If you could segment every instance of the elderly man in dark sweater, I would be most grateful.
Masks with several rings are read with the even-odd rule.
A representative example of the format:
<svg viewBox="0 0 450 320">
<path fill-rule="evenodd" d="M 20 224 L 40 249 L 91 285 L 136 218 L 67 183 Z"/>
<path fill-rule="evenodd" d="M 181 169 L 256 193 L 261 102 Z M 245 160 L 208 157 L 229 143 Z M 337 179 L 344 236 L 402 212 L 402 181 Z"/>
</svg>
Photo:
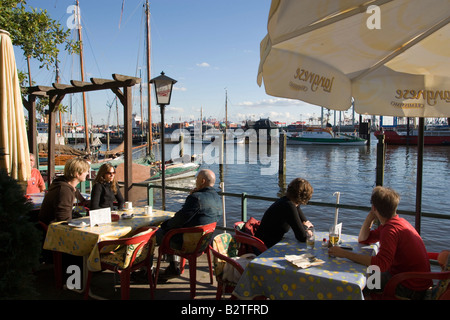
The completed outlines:
<svg viewBox="0 0 450 320">
<path fill-rule="evenodd" d="M 196 179 L 196 187 L 186 199 L 182 208 L 170 219 L 164 222 L 156 234 L 156 240 L 158 245 L 160 245 L 165 234 L 170 230 L 178 228 L 182 228 L 209 224 L 218 221 L 222 215 L 222 205 L 220 197 L 213 187 L 215 183 L 215 173 L 208 169 L 203 169 L 198 172 Z M 179 275 L 179 267 L 177 261 L 171 261 L 170 265 L 163 276 Z M 183 241 L 181 233 L 172 237 L 171 246 L 175 249 L 181 249 Z"/>
</svg>

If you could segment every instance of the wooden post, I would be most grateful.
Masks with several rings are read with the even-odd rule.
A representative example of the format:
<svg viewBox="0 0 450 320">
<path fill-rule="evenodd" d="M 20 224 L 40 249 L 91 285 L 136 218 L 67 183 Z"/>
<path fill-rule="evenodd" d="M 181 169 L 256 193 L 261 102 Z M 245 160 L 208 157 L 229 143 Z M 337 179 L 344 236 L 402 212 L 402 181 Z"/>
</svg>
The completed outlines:
<svg viewBox="0 0 450 320">
<path fill-rule="evenodd" d="M 287 137 L 285 132 L 282 132 L 279 137 L 279 172 L 278 170 L 279 175 L 279 179 L 280 195 L 284 195 L 285 191 L 286 181 L 286 153 Z"/>
<path fill-rule="evenodd" d="M 179 141 L 180 145 L 180 149 L 179 156 L 182 157 L 184 156 L 184 136 L 182 132 L 180 131 Z"/>
<path fill-rule="evenodd" d="M 124 163 L 124 181 L 125 179 L 124 192 L 125 200 L 129 201 L 132 187 L 132 87 L 124 87 L 124 101 L 122 101 L 124 108 L 124 152 L 125 156 Z"/>
<path fill-rule="evenodd" d="M 415 227 L 416 231 L 420 234 L 421 226 L 421 217 L 422 197 L 422 193 L 423 171 L 423 160 L 424 138 L 424 119 L 422 116 L 419 120 L 419 129 L 417 145 L 418 150 L 417 171 L 416 199 L 416 208 L 415 223 Z"/>
<path fill-rule="evenodd" d="M 23 99 L 23 103 L 26 108 L 28 112 L 28 138 L 29 148 L 30 152 L 35 153 L 37 149 L 38 151 L 37 141 L 37 137 L 36 130 L 37 132 L 36 115 L 36 96 L 34 95 L 29 95 L 28 97 L 28 101 L 25 99 Z M 39 159 L 38 154 L 36 154 L 37 165 Z"/>
<path fill-rule="evenodd" d="M 377 149 L 377 155 L 376 176 L 376 185 L 379 186 L 383 186 L 384 180 L 385 157 L 385 138 L 384 134 L 377 136 L 378 140 Z"/>
<path fill-rule="evenodd" d="M 64 97 L 64 95 L 56 95 L 54 96 L 50 96 L 49 103 L 49 113 L 48 136 L 48 140 L 47 144 L 48 146 L 48 152 L 47 171 L 48 185 L 50 186 L 51 182 L 55 175 L 55 140 L 56 118 L 55 120 L 57 108 L 56 107 L 60 104 Z"/>
<path fill-rule="evenodd" d="M 278 171 L 280 176 L 285 176 L 286 172 L 286 148 L 287 140 L 286 133 L 284 132 L 280 134 L 279 139 L 279 171 Z"/>
</svg>

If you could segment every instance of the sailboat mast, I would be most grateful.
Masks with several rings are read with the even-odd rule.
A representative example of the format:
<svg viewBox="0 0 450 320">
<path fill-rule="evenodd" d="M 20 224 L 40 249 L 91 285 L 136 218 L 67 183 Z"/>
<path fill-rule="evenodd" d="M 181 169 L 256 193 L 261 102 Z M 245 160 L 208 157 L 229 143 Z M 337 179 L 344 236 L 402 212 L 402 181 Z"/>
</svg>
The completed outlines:
<svg viewBox="0 0 450 320">
<path fill-rule="evenodd" d="M 59 113 L 60 131 L 60 136 L 62 137 L 64 136 L 63 132 L 62 115 L 60 108 L 58 111 Z M 59 70 L 58 61 L 56 61 L 56 71 L 55 82 L 58 83 L 59 83 L 60 79 L 59 74 Z"/>
<path fill-rule="evenodd" d="M 152 153 L 152 127 L 151 104 L 151 86 L 150 81 L 151 77 L 150 58 L 150 15 L 149 4 L 148 0 L 146 2 L 146 19 L 147 43 L 146 47 L 147 57 L 147 84 L 148 106 L 148 150 L 148 154 Z M 165 137 L 161 137 L 162 140 Z"/>
<path fill-rule="evenodd" d="M 141 137 L 144 133 L 143 120 L 144 119 L 143 114 L 142 94 L 142 80 L 140 83 L 140 89 L 139 87 L 140 93 L 140 105 L 141 119 L 140 123 L 141 131 Z M 140 78 L 142 78 L 142 71 L 140 67 Z"/>
<path fill-rule="evenodd" d="M 80 13 L 78 10 L 77 14 L 78 20 L 78 35 L 80 46 L 80 59 L 81 77 L 81 81 L 84 82 L 84 66 L 83 51 L 83 47 L 81 25 L 81 20 Z M 89 134 L 89 129 L 87 115 L 86 99 L 86 95 L 85 92 L 82 92 L 83 100 L 84 119 L 85 135 L 86 148 L 86 152 L 90 153 Z M 79 2 L 80 1 L 76 0 L 77 6 L 77 11 L 79 7 Z"/>
<path fill-rule="evenodd" d="M 229 128 L 228 127 L 227 112 L 227 90 L 225 90 L 226 94 L 225 101 L 225 129 Z"/>
</svg>

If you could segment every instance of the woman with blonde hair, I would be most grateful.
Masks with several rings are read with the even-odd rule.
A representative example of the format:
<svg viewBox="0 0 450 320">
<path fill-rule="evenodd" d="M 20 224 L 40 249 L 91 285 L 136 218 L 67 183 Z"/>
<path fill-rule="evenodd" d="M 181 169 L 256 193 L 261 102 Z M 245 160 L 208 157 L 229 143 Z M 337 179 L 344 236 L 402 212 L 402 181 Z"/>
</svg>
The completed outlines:
<svg viewBox="0 0 450 320">
<path fill-rule="evenodd" d="M 84 198 L 76 187 L 80 183 L 85 182 L 90 169 L 89 163 L 85 160 L 77 158 L 74 158 L 67 161 L 64 168 L 64 175 L 56 177 L 52 182 L 44 198 L 39 214 L 39 220 L 47 224 L 48 224 L 54 221 L 67 221 L 72 219 L 72 209 L 76 198 L 81 205 L 85 205 L 89 202 Z"/>
<path fill-rule="evenodd" d="M 306 205 L 311 198 L 313 193 L 313 188 L 307 180 L 300 178 L 296 178 L 289 183 L 285 196 L 282 197 L 275 202 L 267 209 L 255 234 L 255 236 L 262 240 L 268 248 L 279 242 L 291 227 L 297 240 L 305 243 L 307 234 L 307 229 L 314 226 L 307 219 L 300 208 L 300 205 Z"/>
<path fill-rule="evenodd" d="M 92 210 L 104 208 L 109 208 L 113 209 L 114 201 L 117 201 L 119 208 L 122 208 L 124 203 L 124 199 L 120 191 L 115 175 L 115 168 L 109 163 L 104 163 L 100 168 L 95 179 L 91 194 L 91 200 L 90 209 Z"/>
</svg>

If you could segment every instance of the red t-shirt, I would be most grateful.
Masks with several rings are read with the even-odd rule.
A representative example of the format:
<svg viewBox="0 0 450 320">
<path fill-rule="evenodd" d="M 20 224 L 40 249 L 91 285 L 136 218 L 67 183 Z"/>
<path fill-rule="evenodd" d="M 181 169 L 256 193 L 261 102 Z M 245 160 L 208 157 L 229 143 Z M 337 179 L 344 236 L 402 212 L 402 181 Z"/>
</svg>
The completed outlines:
<svg viewBox="0 0 450 320">
<path fill-rule="evenodd" d="M 388 272 L 393 275 L 404 272 L 430 272 L 430 265 L 427 252 L 425 246 L 421 237 L 408 221 L 396 215 L 385 223 L 376 229 L 371 231 L 368 239 L 363 242 L 367 244 L 371 243 L 380 242 L 379 253 L 371 258 L 371 264 L 376 265 L 380 268 L 381 272 Z M 428 289 L 432 284 L 431 280 L 423 279 L 410 279 L 401 284 L 410 289 L 419 291 Z"/>
<path fill-rule="evenodd" d="M 40 193 L 41 191 L 41 187 L 42 185 L 44 190 L 45 188 L 45 183 L 42 176 L 37 168 L 32 168 L 31 173 L 31 177 L 28 181 L 27 189 L 26 192 L 27 194 Z"/>
</svg>

